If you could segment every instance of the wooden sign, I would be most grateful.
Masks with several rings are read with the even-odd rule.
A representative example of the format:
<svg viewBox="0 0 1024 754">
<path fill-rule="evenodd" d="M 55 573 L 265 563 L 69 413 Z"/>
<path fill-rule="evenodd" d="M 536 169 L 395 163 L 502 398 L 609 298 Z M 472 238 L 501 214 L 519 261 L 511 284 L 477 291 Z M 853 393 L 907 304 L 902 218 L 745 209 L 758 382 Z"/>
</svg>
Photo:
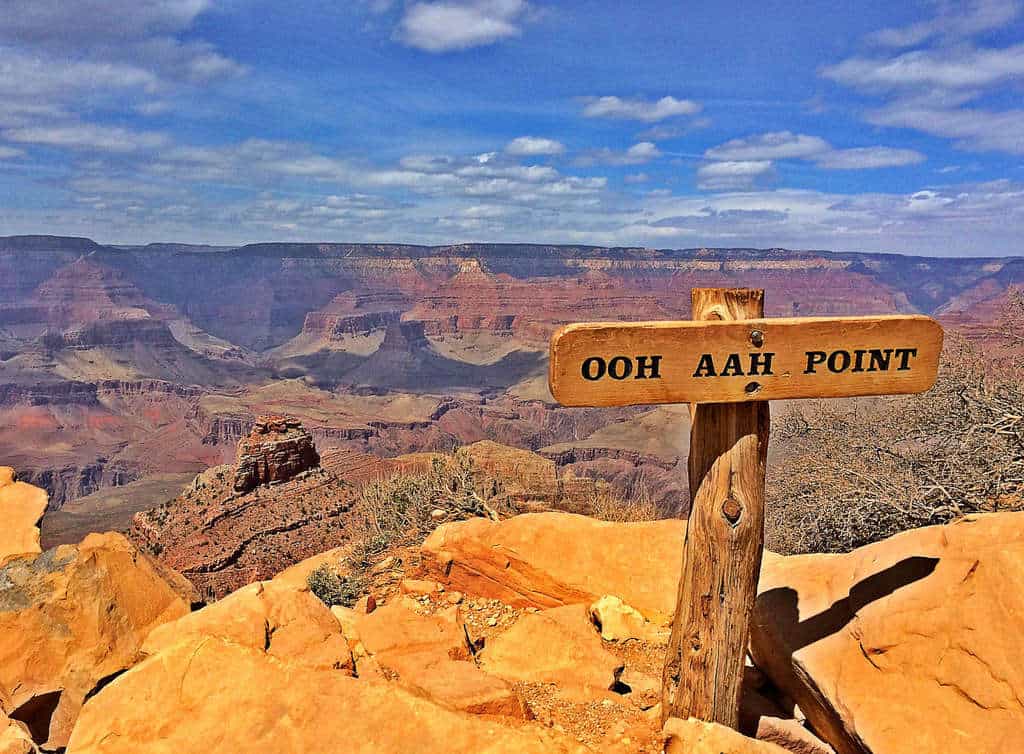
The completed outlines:
<svg viewBox="0 0 1024 754">
<path fill-rule="evenodd" d="M 935 382 L 943 338 L 942 327 L 931 318 L 917 315 L 897 316 L 776 318 L 735 321 L 700 321 L 574 324 L 561 328 L 552 338 L 549 380 L 552 394 L 563 406 L 612 406 L 667 403 L 731 402 L 916 393 L 928 390 Z"/>
<path fill-rule="evenodd" d="M 691 296 L 694 321 L 574 324 L 561 329 L 552 338 L 549 383 L 554 398 L 567 406 L 609 406 L 684 402 L 692 404 L 689 462 L 690 506 L 676 608 L 663 668 L 662 719 L 692 717 L 737 728 L 745 656 L 763 549 L 765 477 L 770 424 L 769 399 L 854 396 L 924 392 L 935 383 L 943 338 L 941 326 L 925 316 L 824 317 L 764 319 L 764 291 L 747 289 L 694 289 Z"/>
</svg>

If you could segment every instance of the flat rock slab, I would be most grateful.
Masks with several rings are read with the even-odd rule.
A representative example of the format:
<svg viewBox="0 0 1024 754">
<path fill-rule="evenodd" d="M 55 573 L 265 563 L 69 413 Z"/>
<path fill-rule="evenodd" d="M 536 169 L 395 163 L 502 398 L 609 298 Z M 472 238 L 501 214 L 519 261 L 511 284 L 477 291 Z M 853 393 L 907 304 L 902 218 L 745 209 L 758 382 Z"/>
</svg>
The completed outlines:
<svg viewBox="0 0 1024 754">
<path fill-rule="evenodd" d="M 799 705 L 816 731 L 841 754 L 918 754 L 923 751 L 950 754 L 994 754 L 1019 750 L 1024 737 L 1024 630 L 1024 513 L 1000 513 L 968 517 L 957 523 L 907 532 L 844 555 L 811 555 L 769 559 L 763 568 L 752 631 L 752 650 L 756 664 Z"/>
<path fill-rule="evenodd" d="M 673 614 L 682 560 L 685 522 L 677 519 L 634 523 L 611 523 L 569 513 L 552 512 L 521 515 L 496 523 L 482 518 L 448 524 L 436 529 L 423 545 L 424 559 L 432 576 L 447 586 L 477 596 L 498 599 L 514 606 L 547 608 L 570 604 L 590 604 L 604 595 L 615 595 L 654 622 L 667 623 Z"/>
</svg>

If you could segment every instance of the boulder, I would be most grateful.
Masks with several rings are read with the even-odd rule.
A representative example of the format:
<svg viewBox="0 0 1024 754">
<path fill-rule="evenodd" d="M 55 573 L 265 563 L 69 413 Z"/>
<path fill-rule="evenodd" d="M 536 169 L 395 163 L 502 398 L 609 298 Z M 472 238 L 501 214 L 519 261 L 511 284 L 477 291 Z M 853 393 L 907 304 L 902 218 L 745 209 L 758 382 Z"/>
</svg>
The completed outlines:
<svg viewBox="0 0 1024 754">
<path fill-rule="evenodd" d="M 645 639 L 651 634 L 648 623 L 638 611 L 625 603 L 618 597 L 611 595 L 605 595 L 591 605 L 589 609 L 590 618 L 600 632 L 603 640 L 610 641 L 624 641 L 632 639 L 637 640 Z"/>
<path fill-rule="evenodd" d="M 78 546 L 62 545 L 33 558 L 16 559 L 0 569 L 0 697 L 4 697 L 8 716 L 26 723 L 38 744 L 54 749 L 64 744 L 86 696 L 139 659 L 141 645 L 152 629 L 189 613 L 191 586 L 182 578 L 142 554 L 120 534 L 90 534 Z"/>
<path fill-rule="evenodd" d="M 1024 670 L 1019 660 L 1024 653 L 1024 512 L 971 516 L 953 524 L 909 531 L 844 555 L 811 555 L 774 559 L 763 568 L 752 629 L 752 650 L 756 664 L 802 709 L 813 729 L 841 754 L 943 752 L 947 754 L 988 754 L 1018 750 L 1024 737 Z"/>
<path fill-rule="evenodd" d="M 549 683 L 557 685 L 559 694 L 569 699 L 587 701 L 604 697 L 615 687 L 623 670 L 623 663 L 603 647 L 601 639 L 589 620 L 587 607 L 581 605 L 571 605 L 535 613 L 525 613 L 506 631 L 488 640 L 481 656 L 481 667 L 488 673 L 511 681 Z"/>
<path fill-rule="evenodd" d="M 399 661 L 399 683 L 415 693 L 450 709 L 475 714 L 495 715 L 528 720 L 531 716 L 525 702 L 510 683 L 482 671 L 472 662 L 419 654 L 407 656 Z"/>
<path fill-rule="evenodd" d="M 0 710 L 0 754 L 37 754 L 38 750 L 33 741 L 27 728 L 20 722 L 11 720 Z"/>
<path fill-rule="evenodd" d="M 276 754 L 283 752 L 345 752 L 349 754 L 507 754 L 582 754 L 585 750 L 575 742 L 529 723 L 503 724 L 493 719 L 453 712 L 392 684 L 348 677 L 342 673 L 283 662 L 259 650 L 215 637 L 182 642 L 166 649 L 123 674 L 86 704 L 67 749 L 67 754 L 202 754 L 212 751 Z"/>
<path fill-rule="evenodd" d="M 655 623 L 668 623 L 673 615 L 682 560 L 685 522 L 677 519 L 634 523 L 613 523 L 561 512 L 524 514 L 499 522 L 479 519 L 450 523 L 437 528 L 422 546 L 425 565 L 431 576 L 449 587 L 472 595 L 498 599 L 517 607 L 549 608 L 569 604 L 589 605 L 603 595 L 616 595 Z"/>
<path fill-rule="evenodd" d="M 458 607 L 453 607 L 434 615 L 421 615 L 399 601 L 394 601 L 367 614 L 354 613 L 353 622 L 357 636 L 368 654 L 372 655 L 380 666 L 401 673 L 402 666 L 410 663 L 425 664 L 430 659 L 467 660 L 471 655 Z"/>
<path fill-rule="evenodd" d="M 279 659 L 316 668 L 340 670 L 351 675 L 354 669 L 352 654 L 341 626 L 328 608 L 307 590 L 271 581 L 251 584 L 215 603 L 172 622 L 163 624 L 152 631 L 142 646 L 142 653 L 149 655 L 155 654 L 179 642 L 210 637 L 219 637 L 262 651 Z"/>
<path fill-rule="evenodd" d="M 41 552 L 39 523 L 47 507 L 47 492 L 30 484 L 15 481 L 15 474 L 13 468 L 0 466 L 0 520 L 3 524 L 0 528 L 0 566 L 16 558 L 36 555 Z"/>
<path fill-rule="evenodd" d="M 749 738 L 727 727 L 714 723 L 703 722 L 692 718 L 685 720 L 671 717 L 666 723 L 663 730 L 665 737 L 665 754 L 791 754 L 784 749 L 772 743 Z"/>
</svg>

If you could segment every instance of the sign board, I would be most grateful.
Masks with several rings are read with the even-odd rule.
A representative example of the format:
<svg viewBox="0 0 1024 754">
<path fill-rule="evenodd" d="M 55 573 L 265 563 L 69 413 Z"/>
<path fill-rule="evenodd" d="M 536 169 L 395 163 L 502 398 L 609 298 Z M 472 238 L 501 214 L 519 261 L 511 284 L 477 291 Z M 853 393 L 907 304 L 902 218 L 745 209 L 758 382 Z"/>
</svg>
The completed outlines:
<svg viewBox="0 0 1024 754">
<path fill-rule="evenodd" d="M 893 316 L 776 318 L 729 321 L 699 321 L 572 324 L 562 328 L 552 337 L 549 382 L 553 398 L 565 406 L 611 406 L 671 403 L 714 403 L 918 393 L 928 390 L 935 382 L 944 333 L 939 323 L 921 315 Z"/>
</svg>

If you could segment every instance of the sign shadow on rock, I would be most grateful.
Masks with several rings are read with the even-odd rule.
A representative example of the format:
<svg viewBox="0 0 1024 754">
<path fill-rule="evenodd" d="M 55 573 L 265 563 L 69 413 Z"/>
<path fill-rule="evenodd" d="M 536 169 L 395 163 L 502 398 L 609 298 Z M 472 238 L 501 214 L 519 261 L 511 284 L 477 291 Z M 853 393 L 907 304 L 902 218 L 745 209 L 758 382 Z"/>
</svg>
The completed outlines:
<svg viewBox="0 0 1024 754">
<path fill-rule="evenodd" d="M 863 579 L 850 588 L 848 596 L 832 604 L 828 609 L 801 621 L 799 615 L 798 594 L 793 588 L 781 587 L 769 590 L 757 598 L 758 612 L 772 615 L 773 633 L 785 640 L 784 650 L 789 658 L 801 649 L 838 632 L 851 622 L 858 612 L 867 605 L 885 597 L 901 588 L 928 577 L 936 569 L 939 559 L 934 557 L 914 556 L 904 559 L 885 569 Z"/>
</svg>

